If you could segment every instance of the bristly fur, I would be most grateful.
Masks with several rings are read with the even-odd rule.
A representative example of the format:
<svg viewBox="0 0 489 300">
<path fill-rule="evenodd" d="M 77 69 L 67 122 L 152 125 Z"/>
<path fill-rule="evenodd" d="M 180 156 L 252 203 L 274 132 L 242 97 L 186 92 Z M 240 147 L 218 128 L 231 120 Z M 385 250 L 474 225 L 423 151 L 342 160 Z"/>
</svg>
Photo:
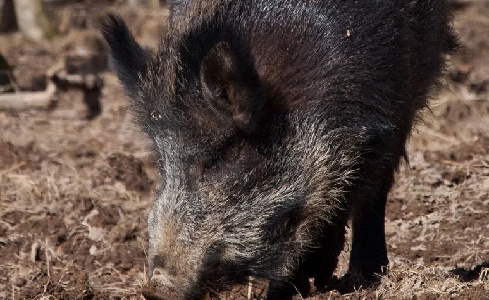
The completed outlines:
<svg viewBox="0 0 489 300">
<path fill-rule="evenodd" d="M 350 270 L 370 279 L 388 264 L 384 231 L 385 202 L 400 160 L 405 154 L 405 143 L 419 111 L 426 107 L 428 96 L 444 68 L 445 56 L 456 47 L 448 4 L 443 0 L 374 0 L 368 1 L 286 0 L 282 1 L 260 0 L 182 0 L 171 2 L 170 28 L 154 58 L 150 58 L 134 40 L 121 18 L 112 15 L 103 30 L 115 69 L 131 100 L 132 111 L 140 125 L 153 140 L 161 174 L 162 182 L 148 220 L 150 269 L 161 269 L 160 282 L 172 290 L 171 297 L 183 299 L 199 298 L 205 289 L 216 289 L 241 280 L 250 275 L 271 279 L 269 298 L 290 298 L 297 290 L 306 297 L 309 290 L 309 276 L 318 288 L 323 287 L 333 272 L 344 241 L 344 227 L 348 219 L 352 219 L 353 235 Z"/>
</svg>

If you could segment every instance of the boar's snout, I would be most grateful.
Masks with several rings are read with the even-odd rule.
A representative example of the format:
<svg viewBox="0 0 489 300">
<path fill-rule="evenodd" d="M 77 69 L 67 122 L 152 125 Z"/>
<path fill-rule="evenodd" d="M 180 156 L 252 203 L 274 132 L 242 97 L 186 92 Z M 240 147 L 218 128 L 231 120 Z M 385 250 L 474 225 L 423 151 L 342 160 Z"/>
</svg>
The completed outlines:
<svg viewBox="0 0 489 300">
<path fill-rule="evenodd" d="M 150 255 L 149 260 L 148 258 L 149 265 L 148 274 L 150 279 L 155 275 L 163 274 L 168 276 L 169 274 L 164 269 L 165 265 L 163 257 L 159 255 Z"/>
<path fill-rule="evenodd" d="M 150 267 L 150 280 L 143 288 L 143 294 L 146 299 L 156 300 L 160 300 L 181 299 L 178 295 L 174 285 L 172 276 L 164 269 L 153 265 L 153 267 Z"/>
</svg>

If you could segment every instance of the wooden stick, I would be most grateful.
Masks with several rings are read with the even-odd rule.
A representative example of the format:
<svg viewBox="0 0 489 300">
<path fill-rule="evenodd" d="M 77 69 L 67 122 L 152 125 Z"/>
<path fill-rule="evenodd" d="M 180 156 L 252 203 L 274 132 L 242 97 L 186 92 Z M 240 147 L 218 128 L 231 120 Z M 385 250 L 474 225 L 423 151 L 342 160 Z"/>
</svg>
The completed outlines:
<svg viewBox="0 0 489 300">
<path fill-rule="evenodd" d="M 10 93 L 0 94 L 0 110 L 13 110 L 17 111 L 29 109 L 33 108 L 40 109 L 46 109 L 51 107 L 56 103 L 55 96 L 56 88 L 55 84 L 50 82 L 46 90 L 42 92 L 30 92 Z"/>
</svg>

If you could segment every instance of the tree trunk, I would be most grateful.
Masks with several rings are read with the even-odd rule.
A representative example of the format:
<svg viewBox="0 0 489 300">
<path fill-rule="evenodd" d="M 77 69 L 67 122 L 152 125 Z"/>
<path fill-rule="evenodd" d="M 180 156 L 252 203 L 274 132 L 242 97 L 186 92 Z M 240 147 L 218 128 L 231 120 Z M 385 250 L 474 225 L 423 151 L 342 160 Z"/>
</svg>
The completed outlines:
<svg viewBox="0 0 489 300">
<path fill-rule="evenodd" d="M 18 26 L 22 33 L 32 40 L 38 41 L 46 37 L 48 37 L 54 34 L 54 28 L 50 23 L 43 9 L 43 5 L 41 0 L 13 0 L 17 19 Z"/>
<path fill-rule="evenodd" d="M 17 25 L 14 8 L 13 0 L 0 0 L 0 4 L 1 8 L 0 13 L 0 32 L 5 32 L 12 31 L 17 29 Z"/>
<path fill-rule="evenodd" d="M 0 94 L 7 92 L 13 92 L 16 85 L 14 81 L 12 70 L 4 56 L 0 53 Z"/>
</svg>

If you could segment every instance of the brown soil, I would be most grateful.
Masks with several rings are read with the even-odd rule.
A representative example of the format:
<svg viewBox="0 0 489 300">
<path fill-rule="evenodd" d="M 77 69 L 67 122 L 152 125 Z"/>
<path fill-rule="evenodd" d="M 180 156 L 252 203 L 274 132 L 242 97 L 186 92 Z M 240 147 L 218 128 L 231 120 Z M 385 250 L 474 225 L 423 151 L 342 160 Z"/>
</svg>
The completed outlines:
<svg viewBox="0 0 489 300">
<path fill-rule="evenodd" d="M 114 75 L 107 71 L 104 75 L 103 106 L 102 115 L 89 121 L 81 92 L 74 90 L 63 92 L 55 109 L 43 111 L 0 112 L 0 299 L 142 299 L 141 290 L 147 280 L 145 276 L 147 239 L 146 218 L 158 177 L 146 138 L 131 123 L 127 111 L 127 102 Z M 350 291 L 342 289 L 341 276 L 347 268 L 348 245 L 341 257 L 337 273 L 340 279 L 331 291 L 317 292 L 311 299 L 489 299 L 489 29 L 489 5 L 481 3 L 461 6 L 457 10 L 456 26 L 463 46 L 457 55 L 450 58 L 450 69 L 439 94 L 433 101 L 431 111 L 427 111 L 409 143 L 409 165 L 405 164 L 400 168 L 396 185 L 389 198 L 386 226 L 390 265 L 389 275 L 382 277 L 379 285 Z M 56 62 L 71 53 L 100 45 L 100 35 L 95 31 L 105 11 L 114 10 L 123 15 L 143 45 L 154 49 L 169 12 L 164 9 L 160 11 L 130 10 L 118 1 L 76 1 L 79 3 L 49 8 L 60 33 L 51 40 L 35 43 L 25 40 L 18 32 L 0 36 L 0 50 L 14 67 L 19 88 L 23 90 L 39 90 L 45 88 L 45 71 Z M 220 296 L 226 299 L 247 299 L 249 285 L 251 298 L 261 299 L 267 290 L 262 284 L 251 283 L 244 287 L 235 287 Z"/>
</svg>

